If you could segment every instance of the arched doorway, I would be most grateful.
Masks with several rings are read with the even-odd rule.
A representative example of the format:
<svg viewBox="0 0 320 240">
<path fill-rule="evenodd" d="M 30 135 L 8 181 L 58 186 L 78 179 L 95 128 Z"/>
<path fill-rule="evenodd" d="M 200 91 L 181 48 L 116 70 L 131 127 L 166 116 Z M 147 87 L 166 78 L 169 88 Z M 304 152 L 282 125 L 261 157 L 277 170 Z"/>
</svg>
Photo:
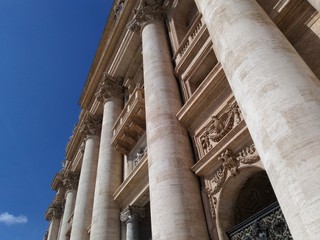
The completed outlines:
<svg viewBox="0 0 320 240">
<path fill-rule="evenodd" d="M 234 202 L 234 208 L 229 210 L 233 212 L 233 226 L 227 230 L 228 239 L 235 240 L 287 240 L 292 239 L 291 235 L 279 205 L 268 177 L 265 171 L 261 170 L 255 172 L 243 182 L 239 191 L 238 192 Z"/>
</svg>

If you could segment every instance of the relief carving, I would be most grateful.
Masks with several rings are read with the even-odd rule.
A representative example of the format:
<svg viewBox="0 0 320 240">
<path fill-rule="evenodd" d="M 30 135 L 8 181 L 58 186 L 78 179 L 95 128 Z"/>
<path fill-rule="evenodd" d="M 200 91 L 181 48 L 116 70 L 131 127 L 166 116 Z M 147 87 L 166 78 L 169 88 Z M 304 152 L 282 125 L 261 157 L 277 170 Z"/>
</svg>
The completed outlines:
<svg viewBox="0 0 320 240">
<path fill-rule="evenodd" d="M 133 12 L 134 12 L 134 16 L 127 26 L 127 28 L 131 30 L 132 31 L 138 31 L 147 23 L 152 21 L 163 20 L 165 15 L 165 9 L 163 6 L 163 0 L 144 0 L 140 1 L 140 6 L 138 9 L 134 9 Z"/>
<path fill-rule="evenodd" d="M 93 135 L 98 135 L 100 132 L 101 131 L 102 119 L 101 117 L 98 117 L 91 114 L 87 114 L 81 127 L 80 126 L 80 131 L 82 135 L 86 136 Z"/>
<path fill-rule="evenodd" d="M 67 190 L 73 190 L 77 189 L 79 180 L 79 175 L 78 175 L 74 173 L 68 172 L 65 176 L 63 180 L 63 185 L 66 189 Z"/>
<path fill-rule="evenodd" d="M 200 137 L 200 141 L 202 148 L 206 154 L 208 152 L 213 148 L 213 143 L 217 143 L 218 142 L 239 123 L 242 119 L 241 112 L 236 102 L 235 102 L 231 104 L 230 104 L 228 108 L 224 113 L 219 116 L 212 116 L 210 121 L 205 128 L 205 130 Z"/>
<path fill-rule="evenodd" d="M 105 72 L 103 76 L 103 79 L 101 83 L 100 84 L 99 89 L 95 95 L 98 101 L 105 103 L 108 99 L 113 98 L 121 98 L 122 100 L 124 93 L 124 88 L 122 84 L 123 83 L 123 79 L 120 77 L 113 77 L 108 74 Z"/>
<path fill-rule="evenodd" d="M 52 203 L 49 207 L 46 213 L 46 219 L 47 221 L 51 221 L 54 218 L 60 218 L 62 214 L 62 207 L 61 203 Z"/>
<path fill-rule="evenodd" d="M 252 164 L 260 160 L 260 157 L 258 153 L 255 148 L 255 145 L 253 144 L 244 149 L 238 153 L 237 160 L 238 161 L 241 163 L 246 164 Z"/>
<path fill-rule="evenodd" d="M 127 223 L 131 221 L 141 220 L 141 219 L 145 217 L 145 209 L 143 207 L 129 206 L 123 210 L 120 214 L 120 220 Z"/>
<path fill-rule="evenodd" d="M 237 154 L 233 154 L 229 149 L 225 150 L 218 158 L 219 161 L 223 161 L 221 167 L 216 171 L 214 175 L 205 188 L 208 196 L 210 211 L 212 217 L 215 218 L 215 210 L 217 203 L 217 199 L 216 194 L 218 194 L 223 186 L 227 179 L 232 176 L 236 176 L 239 171 L 240 166 L 246 164 L 253 164 L 259 161 L 260 158 L 255 148 L 255 144 L 251 144 L 251 145 L 238 152 Z"/>
</svg>

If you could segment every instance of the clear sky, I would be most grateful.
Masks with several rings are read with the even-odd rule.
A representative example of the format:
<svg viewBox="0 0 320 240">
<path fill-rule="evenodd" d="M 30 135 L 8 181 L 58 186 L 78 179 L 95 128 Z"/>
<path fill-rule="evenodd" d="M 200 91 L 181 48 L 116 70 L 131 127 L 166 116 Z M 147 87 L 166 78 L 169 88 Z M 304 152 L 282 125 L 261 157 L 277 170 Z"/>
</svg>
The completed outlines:
<svg viewBox="0 0 320 240">
<path fill-rule="evenodd" d="M 77 121 L 80 110 L 78 102 L 109 13 L 112 0 L 0 0 L 0 124 L 1 128 L 0 139 L 0 240 L 41 240 L 47 228 L 48 224 L 44 217 L 45 213 L 55 194 L 50 188 L 53 177 L 61 168 L 61 162 L 65 156 L 65 147 L 72 132 L 73 126 Z"/>
</svg>

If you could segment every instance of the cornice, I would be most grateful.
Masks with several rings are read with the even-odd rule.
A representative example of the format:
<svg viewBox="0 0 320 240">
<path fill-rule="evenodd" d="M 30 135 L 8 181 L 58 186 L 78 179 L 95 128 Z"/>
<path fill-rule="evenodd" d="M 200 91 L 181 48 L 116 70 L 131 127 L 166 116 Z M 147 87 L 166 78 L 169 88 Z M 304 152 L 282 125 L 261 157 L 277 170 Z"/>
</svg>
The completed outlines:
<svg viewBox="0 0 320 240">
<path fill-rule="evenodd" d="M 62 179 L 63 181 L 63 177 L 61 173 L 56 173 L 51 184 L 51 189 L 57 191 L 59 187 L 63 184 Z"/>
<path fill-rule="evenodd" d="M 135 1 L 125 0 L 123 8 L 121 14 L 115 19 L 115 11 L 118 1 L 114 1 L 112 8 L 110 13 L 101 39 L 88 76 L 84 86 L 82 94 L 79 100 L 79 104 L 82 108 L 86 109 L 90 109 L 90 105 L 95 99 L 94 95 L 102 77 L 103 77 L 103 73 L 107 70 L 105 66 L 111 65 L 113 59 L 109 57 L 114 55 L 113 54 L 116 50 L 119 43 L 119 39 L 120 37 L 126 29 L 125 27 L 127 23 L 129 18 L 132 14 L 132 10 L 134 6 L 139 1 Z"/>
</svg>

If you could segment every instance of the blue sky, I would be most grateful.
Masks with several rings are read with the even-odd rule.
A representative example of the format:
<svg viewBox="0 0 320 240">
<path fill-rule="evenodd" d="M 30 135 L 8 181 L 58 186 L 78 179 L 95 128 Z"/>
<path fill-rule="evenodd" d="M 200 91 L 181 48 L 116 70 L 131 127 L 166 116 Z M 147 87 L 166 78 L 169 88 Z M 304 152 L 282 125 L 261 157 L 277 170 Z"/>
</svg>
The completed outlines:
<svg viewBox="0 0 320 240">
<path fill-rule="evenodd" d="M 65 147 L 72 132 L 73 126 L 77 121 L 80 110 L 78 102 L 109 13 L 113 0 L 0 0 L 0 124 L 1 128 L 0 141 L 0 182 L 1 186 L 0 201 L 0 240 L 31 240 L 42 239 L 48 225 L 44 217 L 47 208 L 51 202 L 55 193 L 49 188 L 55 173 L 61 169 L 61 162 L 65 156 Z"/>
</svg>

